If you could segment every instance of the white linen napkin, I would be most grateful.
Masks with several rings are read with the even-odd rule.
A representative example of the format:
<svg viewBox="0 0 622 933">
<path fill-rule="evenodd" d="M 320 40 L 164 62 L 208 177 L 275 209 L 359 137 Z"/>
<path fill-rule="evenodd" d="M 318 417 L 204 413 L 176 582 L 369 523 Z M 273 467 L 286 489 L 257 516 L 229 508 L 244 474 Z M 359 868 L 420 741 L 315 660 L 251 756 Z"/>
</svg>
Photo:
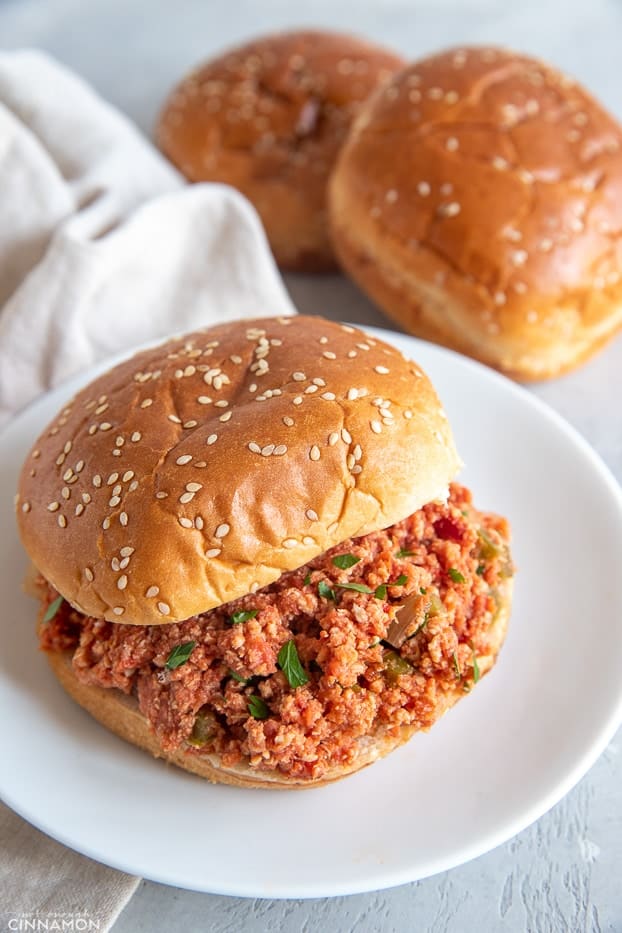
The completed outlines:
<svg viewBox="0 0 622 933">
<path fill-rule="evenodd" d="M 259 219 L 250 204 L 232 189 L 216 185 L 185 186 L 177 173 L 122 115 L 104 102 L 78 78 L 40 52 L 0 53 L 0 424 L 42 392 L 106 356 L 154 338 L 235 317 L 293 314 L 294 310 L 274 264 Z M 14 919 L 84 917 L 107 931 L 140 881 L 74 853 L 35 830 L 0 803 L 0 920 Z"/>
</svg>

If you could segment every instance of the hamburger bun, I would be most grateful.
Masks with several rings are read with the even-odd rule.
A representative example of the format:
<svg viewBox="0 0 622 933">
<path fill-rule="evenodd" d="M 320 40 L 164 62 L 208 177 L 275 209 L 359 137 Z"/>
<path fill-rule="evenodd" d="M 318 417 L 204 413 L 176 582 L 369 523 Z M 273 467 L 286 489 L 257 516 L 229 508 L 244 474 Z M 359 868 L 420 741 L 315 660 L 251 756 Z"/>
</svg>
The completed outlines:
<svg viewBox="0 0 622 933">
<path fill-rule="evenodd" d="M 336 252 L 345 269 L 388 315 L 410 332 L 470 355 L 520 380 L 553 378 L 585 361 L 622 326 L 622 131 L 620 125 L 577 83 L 539 60 L 497 48 L 451 49 L 413 64 L 399 73 L 371 99 L 360 114 L 340 154 L 330 185 L 331 225 Z"/>
<path fill-rule="evenodd" d="M 22 541 L 39 571 L 72 605 L 88 615 L 129 624 L 156 625 L 189 618 L 257 590 L 342 541 L 397 522 L 433 499 L 444 497 L 460 465 L 446 417 L 426 375 L 396 349 L 349 326 L 301 315 L 289 318 L 236 321 L 174 339 L 130 358 L 83 389 L 38 438 L 21 472 L 17 516 Z M 378 406 L 390 398 L 390 412 Z"/>
<path fill-rule="evenodd" d="M 326 204 L 327 179 L 352 120 L 364 100 L 404 62 L 396 53 L 351 36 L 315 30 L 306 30 L 271 35 L 248 42 L 198 67 L 177 86 L 164 106 L 156 131 L 156 141 L 163 152 L 191 182 L 212 181 L 228 183 L 245 194 L 258 210 L 277 261 L 282 268 L 307 272 L 331 270 L 336 266 L 327 231 Z"/>
</svg>

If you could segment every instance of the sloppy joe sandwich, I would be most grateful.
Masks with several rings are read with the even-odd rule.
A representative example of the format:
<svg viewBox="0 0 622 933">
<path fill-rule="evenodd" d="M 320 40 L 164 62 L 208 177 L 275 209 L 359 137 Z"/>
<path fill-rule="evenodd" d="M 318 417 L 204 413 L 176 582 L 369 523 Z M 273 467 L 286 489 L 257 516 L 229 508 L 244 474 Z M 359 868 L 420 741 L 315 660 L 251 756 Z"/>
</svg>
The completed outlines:
<svg viewBox="0 0 622 933">
<path fill-rule="evenodd" d="M 16 509 L 21 538 L 35 566 L 40 642 L 58 679 L 70 695 L 104 725 L 132 743 L 213 781 L 258 787 L 316 786 L 352 773 L 433 724 L 456 700 L 467 695 L 493 666 L 504 637 L 510 602 L 512 569 L 507 521 L 477 509 L 468 490 L 452 481 L 461 465 L 440 401 L 422 369 L 391 346 L 352 327 L 312 316 L 228 323 L 171 340 L 119 364 L 76 394 L 35 442 L 21 473 Z"/>
<path fill-rule="evenodd" d="M 407 331 L 464 352 L 523 381 L 555 377 L 586 360 L 622 327 L 622 128 L 579 83 L 538 60 L 500 48 L 452 49 L 417 62 L 397 74 L 363 109 L 339 157 L 331 182 L 331 219 L 335 249 L 346 270 L 379 305 Z"/>
<path fill-rule="evenodd" d="M 264 224 L 275 257 L 280 267 L 305 272 L 325 271 L 337 268 L 327 228 L 327 180 L 351 123 L 364 100 L 405 63 L 394 51 L 348 35 L 316 30 L 303 30 L 262 36 L 202 64 L 180 82 L 166 101 L 155 132 L 159 147 L 190 181 L 221 181 L 240 189 L 254 204 Z"/>
</svg>

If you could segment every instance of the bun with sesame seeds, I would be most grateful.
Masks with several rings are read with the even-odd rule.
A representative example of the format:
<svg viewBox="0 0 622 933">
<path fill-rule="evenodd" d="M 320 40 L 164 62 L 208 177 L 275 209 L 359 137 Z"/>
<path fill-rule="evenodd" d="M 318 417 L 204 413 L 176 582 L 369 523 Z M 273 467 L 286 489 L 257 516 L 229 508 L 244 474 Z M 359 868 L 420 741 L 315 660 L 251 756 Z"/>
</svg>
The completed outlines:
<svg viewBox="0 0 622 933">
<path fill-rule="evenodd" d="M 363 100 L 405 62 L 395 53 L 351 36 L 322 31 L 305 30 L 266 36 L 231 50 L 196 69 L 179 84 L 165 104 L 155 133 L 160 148 L 191 182 L 212 181 L 228 183 L 243 192 L 258 210 L 279 266 L 304 272 L 333 270 L 335 261 L 327 230 L 326 207 L 326 184 L 338 151 Z"/>
<path fill-rule="evenodd" d="M 421 370 L 394 348 L 351 327 L 311 316 L 228 323 L 167 342 L 125 361 L 84 388 L 41 435 L 23 468 L 19 489 L 18 523 L 24 545 L 39 571 L 71 605 L 90 616 L 137 625 L 155 625 L 184 620 L 259 589 L 344 540 L 397 522 L 435 498 L 444 497 L 459 464 L 448 423 L 431 385 Z"/>
<path fill-rule="evenodd" d="M 401 71 L 371 99 L 359 115 L 338 160 L 330 185 L 331 230 L 337 255 L 347 271 L 378 304 L 407 331 L 470 355 L 520 380 L 552 378 L 585 361 L 622 326 L 622 129 L 582 87 L 550 66 L 526 56 L 494 48 L 451 49 L 418 62 Z"/>
</svg>

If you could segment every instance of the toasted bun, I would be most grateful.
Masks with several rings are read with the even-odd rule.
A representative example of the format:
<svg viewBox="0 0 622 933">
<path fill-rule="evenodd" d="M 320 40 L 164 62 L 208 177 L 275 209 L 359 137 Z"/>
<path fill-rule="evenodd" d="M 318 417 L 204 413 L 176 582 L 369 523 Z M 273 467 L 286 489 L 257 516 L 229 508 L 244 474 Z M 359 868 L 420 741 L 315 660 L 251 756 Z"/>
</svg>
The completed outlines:
<svg viewBox="0 0 622 933">
<path fill-rule="evenodd" d="M 542 62 L 504 50 L 475 48 L 448 51 L 409 66 L 380 91 L 361 113 L 340 156 L 331 184 L 331 221 L 336 250 L 345 268 L 386 312 L 410 332 L 469 354 L 515 377 L 528 380 L 553 377 L 585 360 L 622 326 L 622 129 L 582 87 Z"/>
<path fill-rule="evenodd" d="M 196 69 L 175 89 L 164 107 L 155 133 L 161 149 L 190 181 L 217 181 L 230 184 L 244 193 L 258 209 L 277 261 L 282 267 L 302 271 L 324 271 L 336 265 L 327 232 L 326 185 L 338 151 L 356 111 L 374 89 L 405 63 L 394 53 L 350 36 L 318 31 L 297 31 L 265 37 L 236 48 Z"/>
<path fill-rule="evenodd" d="M 183 620 L 259 589 L 344 540 L 389 526 L 445 494 L 460 465 L 445 415 L 427 376 L 395 349 L 352 328 L 313 317 L 297 317 L 234 322 L 175 339 L 125 361 L 84 388 L 42 433 L 22 468 L 17 503 L 18 524 L 25 547 L 41 574 L 75 607 L 85 614 L 133 624 L 157 624 Z"/>
<path fill-rule="evenodd" d="M 272 789 L 301 789 L 307 787 L 319 787 L 345 777 L 373 763 L 410 739 L 417 730 L 416 726 L 402 726 L 397 729 L 378 728 L 373 735 L 361 737 L 357 755 L 350 764 L 335 766 L 320 779 L 307 780 L 277 772 L 264 772 L 248 763 L 241 763 L 235 767 L 224 768 L 216 755 L 198 754 L 186 747 L 171 753 L 164 752 L 145 718 L 140 712 L 136 700 L 117 689 L 85 685 L 76 678 L 71 659 L 73 652 L 67 651 L 62 653 L 45 652 L 52 670 L 67 693 L 105 727 L 130 743 L 181 768 L 213 782 L 251 788 Z M 506 633 L 511 601 L 512 581 L 507 579 L 500 594 L 500 609 L 491 630 L 491 649 L 489 654 L 478 657 L 479 676 L 484 676 L 494 665 Z M 466 694 L 458 681 L 452 690 L 436 690 L 434 716 L 435 721 Z"/>
</svg>

